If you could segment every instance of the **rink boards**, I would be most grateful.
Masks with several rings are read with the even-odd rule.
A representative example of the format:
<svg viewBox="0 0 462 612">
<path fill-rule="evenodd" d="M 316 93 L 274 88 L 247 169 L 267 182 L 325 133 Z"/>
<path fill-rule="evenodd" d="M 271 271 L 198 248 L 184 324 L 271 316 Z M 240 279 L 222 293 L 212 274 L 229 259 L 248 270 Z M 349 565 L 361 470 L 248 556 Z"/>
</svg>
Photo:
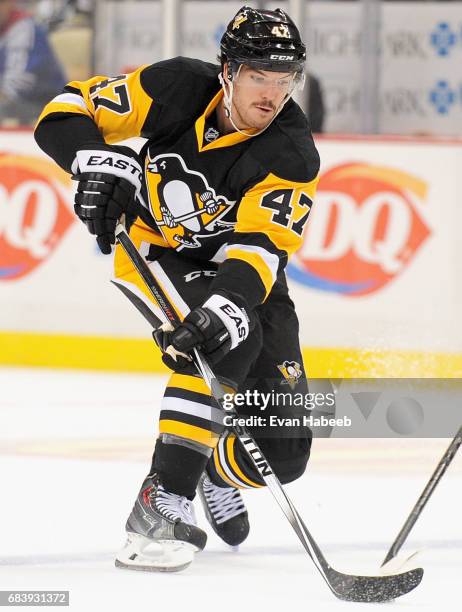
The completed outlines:
<svg viewBox="0 0 462 612">
<path fill-rule="evenodd" d="M 462 263 L 457 236 L 461 225 L 457 168 L 462 167 L 462 143 L 454 141 L 326 137 L 317 139 L 322 161 L 320 186 L 305 234 L 303 246 L 288 266 L 289 287 L 301 321 L 301 339 L 308 371 L 311 376 L 415 376 L 454 377 L 462 374 L 462 334 L 457 316 L 462 306 L 460 278 Z M 73 186 L 70 178 L 37 150 L 30 131 L 0 131 L 0 363 L 138 371 L 160 371 L 162 367 L 144 320 L 110 284 L 111 259 L 98 253 L 93 240 L 72 213 Z"/>
</svg>

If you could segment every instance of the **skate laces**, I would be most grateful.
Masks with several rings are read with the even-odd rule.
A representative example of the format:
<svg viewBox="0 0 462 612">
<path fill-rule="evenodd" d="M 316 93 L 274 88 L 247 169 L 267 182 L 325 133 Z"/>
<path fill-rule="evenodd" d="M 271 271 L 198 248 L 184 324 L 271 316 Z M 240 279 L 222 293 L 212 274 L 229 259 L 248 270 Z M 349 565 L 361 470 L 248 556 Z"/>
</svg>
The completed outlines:
<svg viewBox="0 0 462 612">
<path fill-rule="evenodd" d="M 167 491 L 159 484 L 156 491 L 155 498 L 155 504 L 157 509 L 161 512 L 164 517 L 170 520 L 175 520 L 179 519 L 183 522 L 194 525 L 196 525 L 196 519 L 192 502 L 185 497 Z"/>
<path fill-rule="evenodd" d="M 231 487 L 222 488 L 217 486 L 206 476 L 203 481 L 203 488 L 205 496 L 207 500 L 208 506 L 217 524 L 220 524 L 240 514 L 245 511 L 245 506 L 240 493 L 238 489 Z"/>
</svg>

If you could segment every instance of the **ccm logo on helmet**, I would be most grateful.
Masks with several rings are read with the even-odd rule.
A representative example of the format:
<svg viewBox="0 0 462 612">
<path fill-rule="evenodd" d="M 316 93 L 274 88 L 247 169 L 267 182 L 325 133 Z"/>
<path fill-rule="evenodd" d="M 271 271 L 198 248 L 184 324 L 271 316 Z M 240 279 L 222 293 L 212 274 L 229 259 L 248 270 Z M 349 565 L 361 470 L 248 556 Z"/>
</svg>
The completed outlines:
<svg viewBox="0 0 462 612">
<path fill-rule="evenodd" d="M 271 54 L 270 57 L 270 59 L 275 60 L 281 60 L 290 61 L 294 59 L 294 56 L 292 55 L 288 56 L 290 55 Z"/>
</svg>

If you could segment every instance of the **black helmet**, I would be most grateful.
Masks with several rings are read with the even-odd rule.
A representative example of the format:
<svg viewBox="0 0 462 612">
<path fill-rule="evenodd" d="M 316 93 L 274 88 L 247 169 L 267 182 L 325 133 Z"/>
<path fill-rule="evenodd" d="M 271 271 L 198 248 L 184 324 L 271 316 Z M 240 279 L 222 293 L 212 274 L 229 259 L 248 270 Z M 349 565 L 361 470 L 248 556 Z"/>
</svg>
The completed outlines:
<svg viewBox="0 0 462 612">
<path fill-rule="evenodd" d="M 228 26 L 221 40 L 220 47 L 222 61 L 233 61 L 239 64 L 245 63 L 258 69 L 282 72 L 303 72 L 306 55 L 306 49 L 301 39 L 299 31 L 288 15 L 279 8 L 273 11 L 254 9 L 245 5 L 238 12 Z"/>
</svg>

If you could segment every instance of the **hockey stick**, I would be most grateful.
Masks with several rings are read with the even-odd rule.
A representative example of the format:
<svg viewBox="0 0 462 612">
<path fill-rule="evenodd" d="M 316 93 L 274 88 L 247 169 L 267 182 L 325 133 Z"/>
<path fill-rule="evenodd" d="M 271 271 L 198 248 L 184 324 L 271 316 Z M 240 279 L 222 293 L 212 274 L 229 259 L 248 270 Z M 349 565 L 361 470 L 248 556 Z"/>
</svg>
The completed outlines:
<svg viewBox="0 0 462 612">
<path fill-rule="evenodd" d="M 403 545 L 414 525 L 418 519 L 436 487 L 452 461 L 462 443 L 462 425 L 441 459 L 423 491 L 399 533 L 390 548 L 382 564 L 382 567 L 396 557 L 397 554 Z"/>
<path fill-rule="evenodd" d="M 185 221 L 202 215 L 207 212 L 206 208 L 198 210 L 192 211 L 179 216 L 172 219 L 176 226 Z M 156 222 L 159 227 L 169 225 L 164 221 L 158 221 Z"/>
<path fill-rule="evenodd" d="M 275 498 L 305 549 L 334 595 L 342 600 L 361 602 L 381 602 L 394 599 L 411 591 L 422 581 L 423 569 L 419 568 L 399 574 L 382 576 L 362 576 L 340 573 L 330 566 L 274 473 L 259 447 L 244 427 L 232 427 L 233 432 L 239 437 L 250 459 Z M 175 327 L 180 321 L 168 299 L 149 267 L 134 245 L 122 224 L 118 224 L 116 231 L 116 238 L 140 275 L 149 291 L 163 312 L 165 319 Z M 219 407 L 223 409 L 224 390 L 199 351 L 195 349 L 193 357 L 194 364 L 208 386 Z M 155 315 L 142 300 L 123 285 L 113 281 L 125 294 L 152 325 Z M 238 416 L 232 411 L 226 410 L 229 415 Z M 158 326 L 163 323 L 159 319 Z"/>
</svg>

